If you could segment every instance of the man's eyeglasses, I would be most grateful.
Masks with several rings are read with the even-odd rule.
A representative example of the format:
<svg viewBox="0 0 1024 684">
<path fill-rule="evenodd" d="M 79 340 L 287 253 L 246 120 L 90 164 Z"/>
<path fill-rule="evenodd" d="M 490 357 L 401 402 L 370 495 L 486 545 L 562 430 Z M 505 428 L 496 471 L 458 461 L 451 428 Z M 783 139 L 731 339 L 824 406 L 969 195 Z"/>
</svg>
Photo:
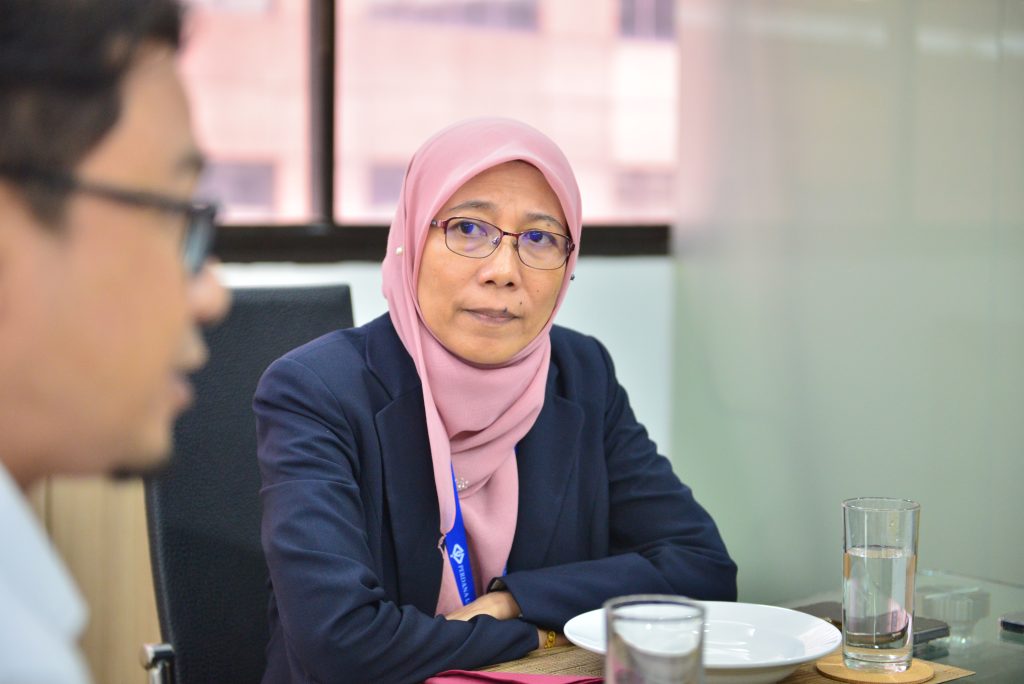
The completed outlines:
<svg viewBox="0 0 1024 684">
<path fill-rule="evenodd" d="M 22 183 L 35 183 L 55 191 L 65 193 L 77 192 L 92 195 L 118 203 L 180 215 L 186 219 L 186 227 L 182 245 L 182 259 L 189 274 L 194 275 L 200 271 L 210 253 L 216 233 L 217 204 L 204 202 L 183 200 L 156 193 L 128 189 L 81 179 L 67 173 L 46 171 L 38 169 L 0 166 L 0 175 Z"/>
<path fill-rule="evenodd" d="M 444 220 L 431 222 L 431 227 L 439 227 L 444 231 L 446 247 L 456 254 L 472 258 L 484 258 L 490 256 L 497 248 L 505 236 L 513 237 L 516 251 L 521 262 L 528 267 L 543 270 L 554 270 L 564 265 L 575 246 L 572 240 L 564 234 L 534 229 L 518 232 L 505 231 L 490 223 L 477 219 L 462 217 L 455 217 Z"/>
</svg>

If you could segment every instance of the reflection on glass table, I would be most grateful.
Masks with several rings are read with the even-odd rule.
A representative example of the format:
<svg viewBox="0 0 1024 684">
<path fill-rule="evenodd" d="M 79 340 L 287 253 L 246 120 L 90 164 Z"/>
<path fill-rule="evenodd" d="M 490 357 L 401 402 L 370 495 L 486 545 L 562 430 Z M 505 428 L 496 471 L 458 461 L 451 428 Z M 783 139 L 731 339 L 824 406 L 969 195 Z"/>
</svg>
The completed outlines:
<svg viewBox="0 0 1024 684">
<path fill-rule="evenodd" d="M 915 601 L 915 619 L 926 618 L 941 620 L 949 625 L 949 636 L 916 644 L 914 651 L 915 657 L 965 668 L 977 673 L 969 682 L 1024 682 L 1024 635 L 1000 628 L 1000 616 L 1024 610 L 1024 585 L 982 579 L 936 570 L 920 570 L 917 575 L 917 587 Z M 787 607 L 795 608 L 825 601 L 841 601 L 841 591 L 837 589 L 783 604 Z"/>
</svg>

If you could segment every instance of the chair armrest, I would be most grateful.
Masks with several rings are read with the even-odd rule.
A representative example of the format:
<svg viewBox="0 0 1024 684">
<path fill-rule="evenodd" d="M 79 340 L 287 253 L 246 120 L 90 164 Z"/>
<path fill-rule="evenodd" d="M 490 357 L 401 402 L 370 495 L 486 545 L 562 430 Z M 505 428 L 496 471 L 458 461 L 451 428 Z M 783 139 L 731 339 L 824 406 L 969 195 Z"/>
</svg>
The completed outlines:
<svg viewBox="0 0 1024 684">
<path fill-rule="evenodd" d="M 174 657 L 174 650 L 170 644 L 161 643 L 159 644 L 143 644 L 140 653 L 140 661 L 143 667 L 148 673 L 148 684 L 173 684 L 173 677 L 172 672 Z"/>
</svg>

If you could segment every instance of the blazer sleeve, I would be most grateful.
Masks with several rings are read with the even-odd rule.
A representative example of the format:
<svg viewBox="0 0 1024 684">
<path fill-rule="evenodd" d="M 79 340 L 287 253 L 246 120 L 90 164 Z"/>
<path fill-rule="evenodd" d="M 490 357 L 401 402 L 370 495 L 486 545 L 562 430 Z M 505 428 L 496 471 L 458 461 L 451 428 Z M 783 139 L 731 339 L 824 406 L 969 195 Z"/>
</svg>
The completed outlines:
<svg viewBox="0 0 1024 684">
<path fill-rule="evenodd" d="M 524 620 L 560 630 L 571 617 L 599 607 L 609 598 L 628 594 L 655 593 L 683 595 L 702 600 L 737 600 L 736 568 L 710 515 L 695 500 L 689 487 L 681 483 L 634 415 L 626 393 L 616 379 L 611 358 L 603 346 L 592 340 L 599 350 L 607 380 L 604 408 L 603 456 L 607 474 L 608 555 L 566 564 L 511 572 L 490 587 L 509 589 L 520 605 Z"/>
<path fill-rule="evenodd" d="M 274 362 L 260 381 L 253 403 L 258 425 L 258 455 L 263 483 L 261 494 L 263 508 L 262 539 L 278 614 L 287 648 L 312 680 L 416 682 L 446 669 L 475 667 L 520 657 L 537 646 L 537 630 L 522 620 L 500 621 L 485 617 L 464 622 L 428 615 L 411 606 L 398 606 L 387 596 L 375 572 L 360 485 L 358 441 L 338 399 L 315 372 L 300 362 L 286 357 Z"/>
</svg>

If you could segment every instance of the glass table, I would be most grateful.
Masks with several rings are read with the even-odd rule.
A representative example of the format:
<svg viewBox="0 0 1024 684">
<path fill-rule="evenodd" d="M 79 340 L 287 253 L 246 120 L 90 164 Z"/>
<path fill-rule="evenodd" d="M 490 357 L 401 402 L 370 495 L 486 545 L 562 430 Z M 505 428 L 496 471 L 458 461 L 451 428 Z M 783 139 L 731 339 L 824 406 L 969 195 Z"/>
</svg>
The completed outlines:
<svg viewBox="0 0 1024 684">
<path fill-rule="evenodd" d="M 917 573 L 915 607 L 915 616 L 941 620 L 950 625 L 950 636 L 915 645 L 915 657 L 972 670 L 977 674 L 965 681 L 972 682 L 1024 683 L 1024 635 L 1000 630 L 999 618 L 1006 613 L 1024 611 L 1024 585 L 982 579 L 936 570 L 922 570 Z M 841 591 L 833 591 L 786 603 L 786 607 L 794 608 L 828 600 L 841 600 Z"/>
</svg>

